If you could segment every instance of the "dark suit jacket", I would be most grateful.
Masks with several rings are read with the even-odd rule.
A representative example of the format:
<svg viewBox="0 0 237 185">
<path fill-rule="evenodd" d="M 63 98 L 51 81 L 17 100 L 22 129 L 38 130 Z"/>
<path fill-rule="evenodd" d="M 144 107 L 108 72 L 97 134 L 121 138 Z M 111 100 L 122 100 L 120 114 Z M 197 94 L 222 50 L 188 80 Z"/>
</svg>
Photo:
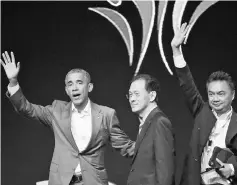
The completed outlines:
<svg viewBox="0 0 237 185">
<path fill-rule="evenodd" d="M 176 68 L 177 75 L 182 89 L 185 95 L 185 98 L 188 105 L 190 111 L 195 119 L 195 122 L 193 130 L 189 147 L 189 152 L 185 162 L 184 171 L 183 176 L 181 180 L 181 184 L 190 185 L 200 185 L 201 179 L 200 173 L 201 171 L 201 158 L 203 150 L 206 144 L 213 127 L 215 126 L 216 119 L 211 110 L 208 103 L 204 102 L 199 92 L 196 87 L 192 76 L 188 66 L 182 68 Z M 225 140 L 226 146 L 232 150 L 237 157 L 237 114 L 233 111 L 230 123 L 228 128 L 227 135 Z M 237 168 L 236 157 L 234 157 L 228 162 L 233 164 L 235 169 L 235 182 L 237 177 Z"/>
<path fill-rule="evenodd" d="M 148 116 L 144 124 L 140 133 L 137 138 L 135 149 L 130 172 L 127 184 L 130 185 L 171 185 L 174 181 L 174 139 L 172 131 L 172 126 L 168 118 L 156 107 Z"/>
<path fill-rule="evenodd" d="M 108 179 L 106 170 L 104 166 L 104 156 L 106 143 L 110 142 L 113 148 L 118 149 L 123 156 L 133 156 L 134 144 L 120 128 L 118 119 L 114 110 L 110 108 L 92 103 L 91 102 L 92 120 L 92 136 L 87 148 L 82 152 L 78 151 L 78 149 L 71 132 L 71 108 L 72 102 L 67 102 L 56 100 L 51 105 L 44 107 L 30 103 L 24 96 L 20 88 L 16 93 L 9 98 L 16 111 L 25 116 L 37 120 L 43 124 L 52 128 L 55 138 L 55 146 L 49 174 L 49 185 L 68 185 L 79 162 L 81 166 L 84 185 L 108 185 Z"/>
</svg>

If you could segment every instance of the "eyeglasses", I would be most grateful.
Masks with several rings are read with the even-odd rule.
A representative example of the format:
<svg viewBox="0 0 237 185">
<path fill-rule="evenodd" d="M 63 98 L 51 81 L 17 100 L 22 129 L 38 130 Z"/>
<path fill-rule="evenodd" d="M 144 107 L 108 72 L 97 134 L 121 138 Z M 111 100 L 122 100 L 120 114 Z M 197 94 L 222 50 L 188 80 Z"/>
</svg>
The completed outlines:
<svg viewBox="0 0 237 185">
<path fill-rule="evenodd" d="M 141 95 L 139 94 L 141 93 L 136 92 L 132 93 L 126 94 L 126 98 L 129 99 L 131 99 L 133 96 L 134 94 L 135 98 L 137 98 Z"/>
</svg>

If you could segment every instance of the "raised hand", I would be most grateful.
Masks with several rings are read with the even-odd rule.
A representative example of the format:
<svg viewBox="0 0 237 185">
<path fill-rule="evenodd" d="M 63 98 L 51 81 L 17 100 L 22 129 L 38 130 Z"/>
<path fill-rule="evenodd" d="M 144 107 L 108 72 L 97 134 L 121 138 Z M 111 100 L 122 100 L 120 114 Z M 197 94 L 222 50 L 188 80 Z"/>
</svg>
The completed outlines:
<svg viewBox="0 0 237 185">
<path fill-rule="evenodd" d="M 187 23 L 183 23 L 181 27 L 182 28 L 177 28 L 177 29 L 176 33 L 175 33 L 171 43 L 172 48 L 179 48 L 180 46 L 184 41 L 186 34 L 188 30 L 189 26 L 187 26 Z"/>
<path fill-rule="evenodd" d="M 17 81 L 17 77 L 20 69 L 20 62 L 16 63 L 18 64 L 16 66 L 15 59 L 13 52 L 11 52 L 11 59 L 7 51 L 4 51 L 6 52 L 2 54 L 2 56 L 4 60 L 4 63 L 0 58 L 1 62 L 2 66 L 3 66 L 8 79 L 9 79 L 10 83 L 12 81 Z"/>
</svg>

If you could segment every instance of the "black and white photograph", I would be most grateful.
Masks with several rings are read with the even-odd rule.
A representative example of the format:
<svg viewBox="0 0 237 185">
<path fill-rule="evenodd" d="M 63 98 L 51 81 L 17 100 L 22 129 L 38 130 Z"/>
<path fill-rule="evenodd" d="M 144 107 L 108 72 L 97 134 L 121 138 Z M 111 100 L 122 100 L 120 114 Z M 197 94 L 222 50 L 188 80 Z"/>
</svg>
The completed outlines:
<svg viewBox="0 0 237 185">
<path fill-rule="evenodd" d="M 237 79 L 237 2 L 233 1 L 141 0 L 124 1 L 120 0 L 105 0 L 103 1 L 1 1 L 1 181 L 1 185 L 237 185 L 237 104 L 235 91 Z"/>
</svg>

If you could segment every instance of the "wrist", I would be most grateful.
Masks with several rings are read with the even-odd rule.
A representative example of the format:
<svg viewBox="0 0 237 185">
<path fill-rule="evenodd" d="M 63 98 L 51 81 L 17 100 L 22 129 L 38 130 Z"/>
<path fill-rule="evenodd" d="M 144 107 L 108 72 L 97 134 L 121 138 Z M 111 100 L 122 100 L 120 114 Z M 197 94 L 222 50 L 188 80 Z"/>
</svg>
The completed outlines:
<svg viewBox="0 0 237 185">
<path fill-rule="evenodd" d="M 13 79 L 9 79 L 9 87 L 12 87 L 17 85 L 18 83 L 18 82 L 17 78 L 11 78 Z"/>
<path fill-rule="evenodd" d="M 181 51 L 180 46 L 176 47 L 177 46 L 172 46 L 173 56 L 175 56 L 173 57 L 178 56 L 182 54 Z"/>
</svg>

